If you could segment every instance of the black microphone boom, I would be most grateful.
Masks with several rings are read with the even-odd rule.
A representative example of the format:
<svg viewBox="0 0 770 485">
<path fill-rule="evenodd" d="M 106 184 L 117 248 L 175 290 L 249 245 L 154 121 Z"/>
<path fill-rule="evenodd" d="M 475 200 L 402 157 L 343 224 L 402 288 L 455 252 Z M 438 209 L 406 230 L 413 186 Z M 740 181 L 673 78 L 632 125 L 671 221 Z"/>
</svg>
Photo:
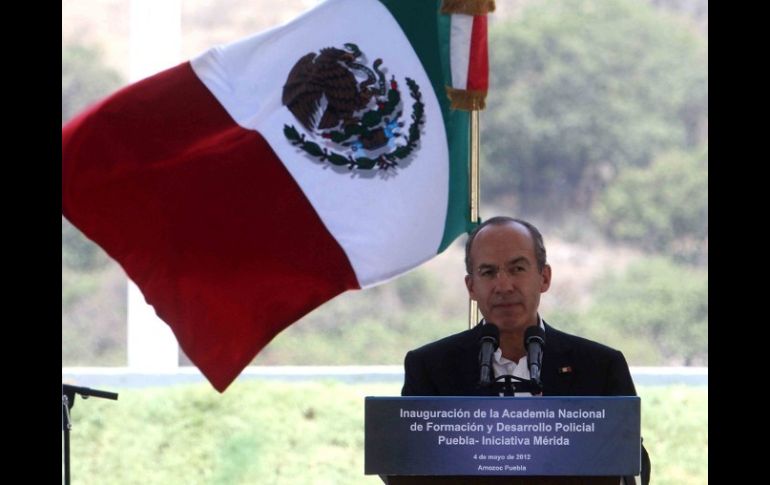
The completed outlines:
<svg viewBox="0 0 770 485">
<path fill-rule="evenodd" d="M 540 379 L 540 375 L 542 364 L 542 352 L 545 345 L 545 335 L 544 330 L 538 325 L 527 327 L 525 332 L 524 343 L 528 358 L 528 365 L 530 373 L 530 379 L 542 390 L 542 384 Z"/>
<path fill-rule="evenodd" d="M 487 321 L 481 328 L 482 336 L 479 341 L 480 347 L 479 357 L 480 373 L 479 385 L 486 388 L 492 384 L 494 375 L 492 365 L 493 356 L 499 345 L 499 330 L 497 326 Z"/>
</svg>

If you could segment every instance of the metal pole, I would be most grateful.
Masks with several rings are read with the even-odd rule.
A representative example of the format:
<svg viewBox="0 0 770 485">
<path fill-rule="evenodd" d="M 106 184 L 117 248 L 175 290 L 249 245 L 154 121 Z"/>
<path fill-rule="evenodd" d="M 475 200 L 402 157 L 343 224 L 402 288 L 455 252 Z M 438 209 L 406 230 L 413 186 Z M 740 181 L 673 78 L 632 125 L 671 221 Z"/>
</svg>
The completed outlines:
<svg viewBox="0 0 770 485">
<path fill-rule="evenodd" d="M 479 169 L 480 132 L 479 121 L 479 110 L 471 110 L 470 137 L 470 177 L 469 181 L 470 187 L 470 220 L 475 223 L 479 221 L 480 184 Z M 471 328 L 477 324 L 479 320 L 478 307 L 477 302 L 469 299 L 468 327 Z"/>
<path fill-rule="evenodd" d="M 70 485 L 70 437 L 71 421 L 69 411 L 70 405 L 68 396 L 64 394 L 62 396 L 62 424 L 64 444 L 64 485 Z"/>
</svg>

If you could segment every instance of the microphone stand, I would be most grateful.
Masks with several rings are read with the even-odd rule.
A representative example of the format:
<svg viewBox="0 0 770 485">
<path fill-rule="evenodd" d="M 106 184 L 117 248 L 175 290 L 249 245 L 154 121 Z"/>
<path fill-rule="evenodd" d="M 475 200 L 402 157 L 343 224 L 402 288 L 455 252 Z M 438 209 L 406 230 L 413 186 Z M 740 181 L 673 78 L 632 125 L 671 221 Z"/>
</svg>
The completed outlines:
<svg viewBox="0 0 770 485">
<path fill-rule="evenodd" d="M 62 428 L 64 435 L 64 469 L 65 485 L 70 485 L 70 430 L 72 426 L 70 413 L 70 409 L 74 406 L 75 397 L 76 393 L 81 395 L 84 400 L 91 396 L 96 397 L 117 400 L 119 394 L 110 392 L 102 391 L 88 388 L 62 384 Z"/>
<path fill-rule="evenodd" d="M 529 392 L 533 395 L 541 394 L 542 390 L 542 385 L 538 382 L 531 379 L 525 379 L 517 376 L 509 375 L 496 376 L 494 384 L 497 390 L 497 395 L 508 396 L 514 396 L 516 392 Z"/>
</svg>

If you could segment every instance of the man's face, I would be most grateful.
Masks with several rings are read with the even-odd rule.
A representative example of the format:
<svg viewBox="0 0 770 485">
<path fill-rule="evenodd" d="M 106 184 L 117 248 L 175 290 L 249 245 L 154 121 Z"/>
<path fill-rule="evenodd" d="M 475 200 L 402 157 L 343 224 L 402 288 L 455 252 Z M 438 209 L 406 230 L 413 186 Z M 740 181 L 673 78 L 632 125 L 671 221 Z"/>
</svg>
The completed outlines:
<svg viewBox="0 0 770 485">
<path fill-rule="evenodd" d="M 472 274 L 464 277 L 471 299 L 477 301 L 479 309 L 486 320 L 498 326 L 501 332 L 523 333 L 527 326 L 537 324 L 537 313 L 541 294 L 549 289 L 551 277 L 551 268 L 547 264 L 542 272 L 538 271 L 534 248 L 534 243 L 527 228 L 517 223 L 486 226 L 475 237 L 470 253 Z"/>
</svg>

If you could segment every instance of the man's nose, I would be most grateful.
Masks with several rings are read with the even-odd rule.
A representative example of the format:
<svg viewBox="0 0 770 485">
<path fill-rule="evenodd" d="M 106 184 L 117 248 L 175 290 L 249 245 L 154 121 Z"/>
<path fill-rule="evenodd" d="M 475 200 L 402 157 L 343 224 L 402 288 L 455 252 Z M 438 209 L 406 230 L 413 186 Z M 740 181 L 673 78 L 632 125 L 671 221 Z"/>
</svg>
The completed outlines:
<svg viewBox="0 0 770 485">
<path fill-rule="evenodd" d="M 515 287 L 515 280 L 513 276 L 507 271 L 499 271 L 496 276 L 496 284 L 495 286 L 498 291 L 512 291 Z"/>
</svg>

